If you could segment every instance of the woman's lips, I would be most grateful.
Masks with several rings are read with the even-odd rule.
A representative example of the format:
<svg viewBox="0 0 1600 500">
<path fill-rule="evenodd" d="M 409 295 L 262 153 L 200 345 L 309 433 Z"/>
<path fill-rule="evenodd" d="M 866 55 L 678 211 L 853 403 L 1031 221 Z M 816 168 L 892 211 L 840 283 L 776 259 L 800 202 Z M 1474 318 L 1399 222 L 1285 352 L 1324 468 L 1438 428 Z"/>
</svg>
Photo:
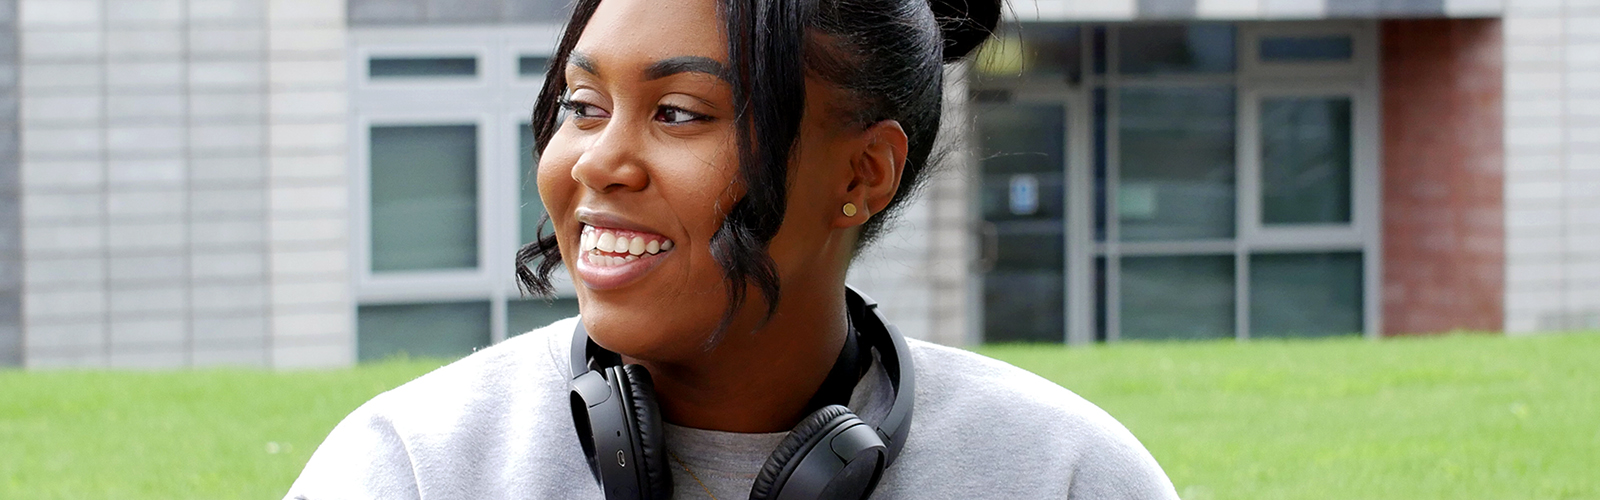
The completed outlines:
<svg viewBox="0 0 1600 500">
<path fill-rule="evenodd" d="M 580 233 L 578 259 L 576 267 L 579 277 L 588 288 L 599 290 L 618 288 L 634 282 L 659 264 L 675 246 L 674 242 L 662 235 L 618 228 L 597 227 L 584 224 Z"/>
</svg>

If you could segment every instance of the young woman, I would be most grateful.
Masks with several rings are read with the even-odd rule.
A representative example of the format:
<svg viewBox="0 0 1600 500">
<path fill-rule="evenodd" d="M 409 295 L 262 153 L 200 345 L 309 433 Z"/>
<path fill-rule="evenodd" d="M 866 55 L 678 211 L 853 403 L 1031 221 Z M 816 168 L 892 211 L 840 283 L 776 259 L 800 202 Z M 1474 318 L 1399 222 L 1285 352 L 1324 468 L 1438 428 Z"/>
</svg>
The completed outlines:
<svg viewBox="0 0 1600 500">
<path fill-rule="evenodd" d="M 582 315 L 508 340 L 372 399 L 339 424 L 315 453 L 287 498 L 983 498 L 1176 498 L 1170 483 L 1144 447 L 1112 417 L 1070 392 L 1029 372 L 964 351 L 904 339 L 865 297 L 848 290 L 844 281 L 851 260 L 927 177 L 940 116 L 943 63 L 957 61 L 986 39 L 999 19 L 1000 0 L 578 0 L 532 118 L 539 148 L 538 185 L 554 233 L 522 249 L 520 279 L 534 292 L 549 292 L 549 274 L 564 264 L 574 283 Z"/>
</svg>

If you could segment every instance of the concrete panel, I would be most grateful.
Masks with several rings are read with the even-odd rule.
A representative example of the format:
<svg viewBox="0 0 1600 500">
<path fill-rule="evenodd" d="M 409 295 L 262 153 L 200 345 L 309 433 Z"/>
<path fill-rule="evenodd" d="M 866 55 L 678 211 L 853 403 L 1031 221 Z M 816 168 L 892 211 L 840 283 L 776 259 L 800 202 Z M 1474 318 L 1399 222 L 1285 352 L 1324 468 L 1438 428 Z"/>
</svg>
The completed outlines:
<svg viewBox="0 0 1600 500">
<path fill-rule="evenodd" d="M 1443 17 L 1445 13 L 1444 0 L 1327 0 L 1327 16 L 1332 17 Z"/>
<path fill-rule="evenodd" d="M 194 339 L 197 345 L 234 345 L 255 343 L 264 347 L 267 331 L 268 319 L 264 310 L 249 312 L 231 311 L 225 314 L 215 314 L 204 311 L 196 311 L 193 321 Z"/>
<path fill-rule="evenodd" d="M 260 280 L 265 278 L 266 260 L 265 252 L 195 252 L 189 256 L 191 277 L 197 282 L 204 282 L 210 280 L 225 280 L 229 282 L 238 282 L 242 280 Z"/>
<path fill-rule="evenodd" d="M 564 23 L 569 16 L 568 2 L 561 0 L 506 0 L 506 21 L 517 23 L 535 22 Z"/>
<path fill-rule="evenodd" d="M 1138 17 L 1142 19 L 1188 19 L 1195 17 L 1197 0 L 1137 0 Z"/>
<path fill-rule="evenodd" d="M 430 23 L 449 24 L 493 23 L 502 20 L 505 0 L 426 0 Z"/>
<path fill-rule="evenodd" d="M 427 17 L 427 10 L 425 0 L 347 0 L 348 21 L 352 25 L 414 24 L 424 22 Z"/>
<path fill-rule="evenodd" d="M 308 339 L 308 343 L 299 343 L 287 345 L 280 343 L 275 343 L 272 350 L 272 367 L 280 369 L 330 368 L 348 366 L 355 362 L 354 345 L 348 335 L 337 335 L 314 339 Z M 309 341 L 316 340 L 315 344 Z"/>
<path fill-rule="evenodd" d="M 227 221 L 197 220 L 191 226 L 191 234 L 193 247 L 215 250 L 258 250 L 264 248 L 266 228 L 263 220 L 241 220 Z"/>
<path fill-rule="evenodd" d="M 132 159 L 110 158 L 106 164 L 106 180 L 113 188 L 132 187 L 176 187 L 183 182 L 185 175 L 185 167 L 183 161 L 177 158 L 159 159 Z"/>
<path fill-rule="evenodd" d="M 104 3 L 106 21 L 108 26 L 137 26 L 141 27 L 158 26 L 173 26 L 183 21 L 184 7 L 182 0 L 117 0 Z"/>
<path fill-rule="evenodd" d="M 209 26 L 257 26 L 262 24 L 266 11 L 265 0 L 189 0 L 189 17 L 191 23 Z"/>
<path fill-rule="evenodd" d="M 202 27 L 192 28 L 189 32 L 190 53 L 197 60 L 211 60 L 227 58 L 260 58 L 266 47 L 266 37 L 260 27 L 245 27 L 225 26 L 223 27 Z"/>
<path fill-rule="evenodd" d="M 182 56 L 184 41 L 181 32 L 175 30 L 141 29 L 147 27 L 139 26 L 140 29 L 127 28 L 111 30 L 106 33 L 106 54 L 108 59 L 177 59 Z"/>
</svg>

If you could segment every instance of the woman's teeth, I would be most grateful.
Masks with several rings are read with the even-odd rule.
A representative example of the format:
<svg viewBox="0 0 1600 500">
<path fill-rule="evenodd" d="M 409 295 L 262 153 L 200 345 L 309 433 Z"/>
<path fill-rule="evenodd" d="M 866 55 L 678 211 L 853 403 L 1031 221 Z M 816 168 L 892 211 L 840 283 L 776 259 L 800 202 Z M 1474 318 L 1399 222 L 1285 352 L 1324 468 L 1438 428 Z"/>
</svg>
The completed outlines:
<svg viewBox="0 0 1600 500">
<path fill-rule="evenodd" d="M 659 235 L 619 234 L 614 231 L 584 226 L 580 240 L 580 249 L 585 259 L 594 265 L 619 265 L 636 260 L 642 255 L 652 255 L 673 249 L 673 242 Z"/>
</svg>

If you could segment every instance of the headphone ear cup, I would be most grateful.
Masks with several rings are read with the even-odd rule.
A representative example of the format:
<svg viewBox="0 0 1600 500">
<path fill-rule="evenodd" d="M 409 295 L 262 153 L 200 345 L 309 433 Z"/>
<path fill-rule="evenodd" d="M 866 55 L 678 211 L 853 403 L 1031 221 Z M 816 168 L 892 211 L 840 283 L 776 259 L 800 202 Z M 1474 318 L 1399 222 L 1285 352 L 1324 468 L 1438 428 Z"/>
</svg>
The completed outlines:
<svg viewBox="0 0 1600 500">
<path fill-rule="evenodd" d="M 640 459 L 649 484 L 641 485 L 648 498 L 667 500 L 673 494 L 672 477 L 666 459 L 665 431 L 653 387 L 653 381 L 648 371 L 641 365 L 625 365 L 620 368 L 620 375 L 626 378 L 628 389 L 628 406 L 632 411 L 631 417 L 638 432 L 638 441 L 643 455 Z"/>
<path fill-rule="evenodd" d="M 829 425 L 840 417 L 853 414 L 848 408 L 838 405 L 829 405 L 815 411 L 792 430 L 769 457 L 756 478 L 751 490 L 751 500 L 766 500 L 775 498 L 782 484 L 775 484 L 790 462 L 799 458 L 798 453 L 813 446 L 813 442 L 824 437 L 833 426 Z"/>
</svg>

